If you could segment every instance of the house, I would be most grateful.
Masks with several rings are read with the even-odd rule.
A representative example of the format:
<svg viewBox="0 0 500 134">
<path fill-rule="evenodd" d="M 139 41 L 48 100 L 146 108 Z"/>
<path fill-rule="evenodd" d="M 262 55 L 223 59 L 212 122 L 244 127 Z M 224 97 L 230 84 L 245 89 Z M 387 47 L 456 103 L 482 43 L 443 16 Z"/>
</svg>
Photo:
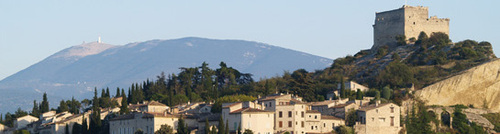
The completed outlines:
<svg viewBox="0 0 500 134">
<path fill-rule="evenodd" d="M 161 113 L 139 112 L 134 112 L 129 114 L 118 116 L 109 120 L 110 125 L 109 134 L 129 134 L 133 133 L 139 129 L 143 130 L 144 134 L 152 134 L 156 131 L 160 129 L 161 125 L 165 124 L 171 126 L 175 133 L 178 126 L 177 125 L 179 117 L 175 115 L 169 114 L 167 112 Z"/>
<path fill-rule="evenodd" d="M 15 130 L 19 130 L 25 128 L 26 128 L 27 125 L 33 122 L 35 122 L 39 120 L 39 118 L 29 115 L 24 116 L 20 117 L 15 120 L 14 121 L 14 126 Z"/>
<path fill-rule="evenodd" d="M 223 120 L 228 124 L 229 132 L 235 132 L 239 129 L 237 128 L 241 126 L 241 130 L 249 129 L 253 131 L 254 133 L 259 134 L 272 134 L 274 131 L 273 125 L 274 119 L 274 111 L 269 111 L 263 110 L 263 107 L 259 104 L 252 102 L 238 102 L 234 103 L 227 105 L 228 104 L 223 105 L 222 114 Z"/>
<path fill-rule="evenodd" d="M 348 98 L 344 98 L 346 99 L 336 100 L 327 100 L 319 102 L 312 102 L 308 104 L 311 108 L 311 110 L 316 110 L 320 112 L 321 112 L 322 115 L 332 115 L 333 111 L 332 107 L 342 104 L 345 104 L 348 100 Z"/>
<path fill-rule="evenodd" d="M 330 107 L 337 104 L 333 101 L 327 101 L 323 102 L 309 103 L 303 102 L 301 98 L 295 96 L 290 94 L 278 94 L 269 96 L 259 99 L 259 103 L 264 105 L 266 110 L 270 111 L 274 111 L 275 116 L 274 125 L 274 133 L 281 133 L 288 132 L 291 134 L 319 133 L 325 133 L 330 132 L 336 127 L 343 124 L 344 121 L 342 119 L 323 115 L 319 111 L 310 109 L 312 104 L 318 106 L 317 108 Z M 325 116 L 325 119 L 321 118 Z"/>
<path fill-rule="evenodd" d="M 0 124 L 0 134 L 3 134 L 5 130 L 8 130 L 10 128 L 2 124 Z"/>
<path fill-rule="evenodd" d="M 349 81 L 344 83 L 345 89 L 347 89 L 353 91 L 357 91 L 357 89 L 359 89 L 364 92 L 368 91 L 369 89 L 369 88 L 365 86 L 360 84 L 353 81 Z M 339 90 L 341 89 L 341 85 L 340 82 L 337 86 L 337 89 Z"/>
<path fill-rule="evenodd" d="M 376 104 L 361 108 L 357 111 L 358 121 L 354 127 L 356 133 L 361 134 L 371 133 L 376 134 L 398 133 L 401 128 L 400 125 L 400 107 L 394 103 L 390 103 L 380 104 L 376 103 Z"/>
</svg>

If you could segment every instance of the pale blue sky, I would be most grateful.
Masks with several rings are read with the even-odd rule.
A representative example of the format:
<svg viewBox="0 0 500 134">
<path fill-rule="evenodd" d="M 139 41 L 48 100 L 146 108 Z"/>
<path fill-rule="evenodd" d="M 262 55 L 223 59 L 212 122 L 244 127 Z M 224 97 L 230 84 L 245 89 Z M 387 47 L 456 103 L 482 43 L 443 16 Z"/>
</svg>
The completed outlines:
<svg viewBox="0 0 500 134">
<path fill-rule="evenodd" d="M 333 59 L 350 54 L 354 54 L 360 50 L 370 48 L 373 43 L 373 27 L 375 12 L 395 9 L 400 7 L 404 4 L 404 0 L 307 0 L 300 1 L 290 0 L 254 0 L 250 1 L 230 0 L 185 0 L 181 1 L 153 0 L 142 1 L 134 0 L 89 0 L 75 1 L 53 0 L 34 1 L 16 0 L 0 0 L 0 80 L 40 61 L 54 53 L 68 47 L 86 42 L 95 41 L 100 35 L 103 42 L 115 45 L 123 45 L 127 43 L 157 39 L 172 39 L 192 36 L 219 39 L 238 39 L 261 42 L 309 53 Z M 500 40 L 498 32 L 500 28 L 500 14 L 499 1 L 445 0 L 424 0 L 415 1 L 409 0 L 408 4 L 414 6 L 420 5 L 429 7 L 430 15 L 436 15 L 441 18 L 450 18 L 450 36 L 454 42 L 469 39 L 492 42 L 495 53 L 498 53 Z"/>
</svg>

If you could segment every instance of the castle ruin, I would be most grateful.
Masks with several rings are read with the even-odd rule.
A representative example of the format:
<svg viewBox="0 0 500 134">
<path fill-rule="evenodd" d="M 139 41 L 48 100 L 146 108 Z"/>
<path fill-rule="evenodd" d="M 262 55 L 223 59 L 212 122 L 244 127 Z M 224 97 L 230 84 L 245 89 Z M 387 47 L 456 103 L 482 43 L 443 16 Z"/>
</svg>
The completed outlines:
<svg viewBox="0 0 500 134">
<path fill-rule="evenodd" d="M 414 38 L 418 39 L 418 35 L 423 31 L 429 35 L 434 32 L 441 32 L 449 34 L 449 23 L 450 19 L 446 18 L 438 18 L 435 16 L 429 17 L 428 12 L 428 7 L 416 6 L 417 7 L 405 5 L 399 9 L 389 10 L 391 11 L 377 12 L 376 15 L 375 24 L 373 25 L 374 31 L 374 44 L 370 50 L 376 50 L 380 47 L 386 45 L 390 47 L 397 46 L 396 39 L 395 37 L 399 35 L 405 35 L 406 39 Z"/>
</svg>

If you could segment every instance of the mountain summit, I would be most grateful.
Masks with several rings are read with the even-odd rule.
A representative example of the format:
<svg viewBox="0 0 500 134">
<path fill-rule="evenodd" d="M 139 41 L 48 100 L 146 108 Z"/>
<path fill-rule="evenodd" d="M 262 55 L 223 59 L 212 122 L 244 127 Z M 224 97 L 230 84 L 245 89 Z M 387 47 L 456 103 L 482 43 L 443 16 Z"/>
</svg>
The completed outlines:
<svg viewBox="0 0 500 134">
<path fill-rule="evenodd" d="M 153 40 L 117 46 L 95 42 L 75 46 L 65 49 L 50 56 L 42 61 L 0 81 L 0 112 L 17 110 L 17 107 L 28 108 L 34 99 L 40 100 L 42 93 L 46 92 L 54 103 L 63 99 L 68 99 L 74 96 L 78 99 L 89 98 L 94 88 L 103 88 L 107 87 L 114 88 L 119 87 L 124 88 L 135 82 L 140 82 L 148 79 L 153 79 L 162 72 L 170 74 L 179 72 L 179 67 L 191 67 L 198 66 L 205 62 L 212 68 L 216 68 L 221 61 L 244 73 L 252 73 L 254 79 L 274 77 L 281 74 L 285 71 L 292 71 L 302 68 L 311 71 L 328 67 L 332 63 L 331 59 L 321 57 L 305 53 L 261 43 L 241 40 L 219 40 L 191 37 L 169 40 Z M 24 104 L 14 106 L 5 104 Z"/>
</svg>

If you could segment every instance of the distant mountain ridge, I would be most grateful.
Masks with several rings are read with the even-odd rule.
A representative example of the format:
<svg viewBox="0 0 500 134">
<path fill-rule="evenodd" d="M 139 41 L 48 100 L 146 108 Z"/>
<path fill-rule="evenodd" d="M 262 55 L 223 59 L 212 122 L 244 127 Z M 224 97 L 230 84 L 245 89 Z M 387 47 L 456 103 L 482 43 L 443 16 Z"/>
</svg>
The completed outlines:
<svg viewBox="0 0 500 134">
<path fill-rule="evenodd" d="M 33 99 L 40 100 L 42 92 L 46 92 L 53 103 L 74 96 L 79 99 L 90 97 L 94 87 L 101 88 L 109 87 L 113 90 L 117 87 L 126 88 L 133 82 L 140 82 L 148 79 L 153 79 L 162 72 L 170 74 L 179 72 L 179 67 L 191 67 L 200 66 L 202 62 L 207 62 L 211 68 L 216 68 L 221 61 L 234 68 L 244 73 L 250 73 L 254 75 L 254 79 L 267 78 L 282 74 L 285 70 L 292 71 L 302 68 L 311 71 L 328 67 L 332 63 L 331 59 L 257 42 L 238 40 L 220 40 L 191 37 L 167 40 L 153 40 L 128 44 L 119 46 L 93 42 L 71 47 L 58 52 L 39 62 L 23 70 L 0 81 L 0 113 L 7 111 L 13 111 L 19 107 L 26 109 L 31 107 Z M 52 102 L 51 106 L 55 106 Z"/>
</svg>

